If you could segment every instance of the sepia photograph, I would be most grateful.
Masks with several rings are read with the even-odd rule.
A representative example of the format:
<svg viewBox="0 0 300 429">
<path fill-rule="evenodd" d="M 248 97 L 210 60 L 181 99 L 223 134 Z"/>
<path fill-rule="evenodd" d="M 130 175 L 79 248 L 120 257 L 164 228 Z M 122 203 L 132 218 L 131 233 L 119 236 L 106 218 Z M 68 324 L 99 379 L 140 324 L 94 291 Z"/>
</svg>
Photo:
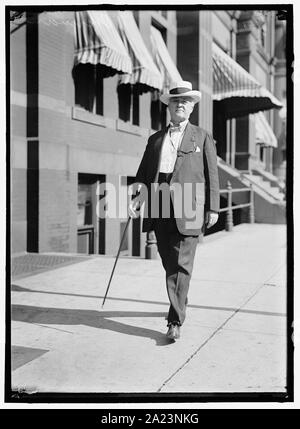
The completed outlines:
<svg viewBox="0 0 300 429">
<path fill-rule="evenodd" d="M 293 94 L 292 70 L 293 54 L 293 5 L 269 4 L 249 5 L 117 5 L 93 4 L 25 6 L 6 5 L 7 205 L 5 402 L 22 403 L 69 401 L 80 399 L 84 402 L 145 402 L 270 401 L 289 402 L 293 400 Z"/>
</svg>

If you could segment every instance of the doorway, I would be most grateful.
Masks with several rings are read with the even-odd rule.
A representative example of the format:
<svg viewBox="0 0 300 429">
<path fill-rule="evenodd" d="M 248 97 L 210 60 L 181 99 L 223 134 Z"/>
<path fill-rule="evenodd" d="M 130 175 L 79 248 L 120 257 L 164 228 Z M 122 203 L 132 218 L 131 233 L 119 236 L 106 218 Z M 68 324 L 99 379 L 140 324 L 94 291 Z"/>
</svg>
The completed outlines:
<svg viewBox="0 0 300 429">
<path fill-rule="evenodd" d="M 105 218 L 98 218 L 96 211 L 96 207 L 99 199 L 104 196 L 97 195 L 97 190 L 101 183 L 105 183 L 105 175 L 99 175 L 83 173 L 78 173 L 78 185 L 77 208 L 77 253 L 84 254 L 105 254 Z"/>
<path fill-rule="evenodd" d="M 130 222 L 122 245 L 121 254 L 126 255 L 140 257 L 141 255 L 141 217 L 137 217 L 139 218 L 133 219 Z M 126 192 L 127 194 L 128 187 L 135 182 L 135 178 L 127 176 L 121 176 L 120 181 L 121 187 L 126 188 Z M 127 223 L 127 218 L 126 218 L 120 220 L 120 241 Z"/>
</svg>

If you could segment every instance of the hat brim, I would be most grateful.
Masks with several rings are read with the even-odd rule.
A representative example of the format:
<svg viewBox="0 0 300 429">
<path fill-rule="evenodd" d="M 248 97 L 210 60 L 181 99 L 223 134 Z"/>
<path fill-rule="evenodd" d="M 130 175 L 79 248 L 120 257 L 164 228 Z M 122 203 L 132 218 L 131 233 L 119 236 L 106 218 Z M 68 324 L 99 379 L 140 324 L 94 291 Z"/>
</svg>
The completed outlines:
<svg viewBox="0 0 300 429">
<path fill-rule="evenodd" d="M 196 90 L 192 90 L 184 93 L 178 94 L 168 94 L 168 93 L 160 95 L 160 99 L 164 104 L 168 105 L 170 99 L 173 98 L 184 97 L 188 97 L 192 98 L 195 103 L 199 102 L 201 98 L 201 92 Z"/>
</svg>

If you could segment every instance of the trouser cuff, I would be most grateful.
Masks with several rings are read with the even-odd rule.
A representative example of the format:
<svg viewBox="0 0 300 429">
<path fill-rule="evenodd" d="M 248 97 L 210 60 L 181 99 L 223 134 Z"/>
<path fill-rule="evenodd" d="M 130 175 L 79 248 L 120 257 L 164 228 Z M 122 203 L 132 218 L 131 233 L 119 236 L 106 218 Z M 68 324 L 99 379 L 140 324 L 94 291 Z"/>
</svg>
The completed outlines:
<svg viewBox="0 0 300 429">
<path fill-rule="evenodd" d="M 181 323 L 178 321 L 171 321 L 173 322 L 168 322 L 167 326 L 169 327 L 170 325 L 174 325 L 181 326 Z"/>
</svg>

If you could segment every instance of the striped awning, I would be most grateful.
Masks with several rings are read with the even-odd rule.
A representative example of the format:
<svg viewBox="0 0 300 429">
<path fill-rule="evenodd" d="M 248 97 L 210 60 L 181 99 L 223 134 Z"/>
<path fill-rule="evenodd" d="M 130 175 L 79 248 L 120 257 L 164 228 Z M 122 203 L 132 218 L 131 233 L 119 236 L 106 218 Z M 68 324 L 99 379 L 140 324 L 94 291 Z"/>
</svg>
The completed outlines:
<svg viewBox="0 0 300 429">
<path fill-rule="evenodd" d="M 131 11 L 120 11 L 118 14 L 118 22 L 119 28 L 123 42 L 129 52 L 133 65 L 133 73 L 120 76 L 120 84 L 124 84 L 128 83 L 135 84 L 140 84 L 144 91 L 148 91 L 151 89 L 155 89 L 162 90 L 163 86 L 163 78 L 160 72 L 156 66 L 144 42 L 141 34 Z"/>
<path fill-rule="evenodd" d="M 224 114 L 228 118 L 238 117 L 264 110 L 268 110 L 274 108 L 283 108 L 282 103 L 269 91 L 263 86 L 249 73 L 214 43 L 212 47 L 213 61 L 213 100 L 217 101 Z"/>
<path fill-rule="evenodd" d="M 106 75 L 111 76 L 117 73 L 132 73 L 132 64 L 131 59 L 125 47 L 117 30 L 106 11 L 80 11 L 75 13 L 75 65 L 82 63 L 100 64 L 104 66 Z"/>
<path fill-rule="evenodd" d="M 253 115 L 252 115 L 254 119 L 255 123 L 256 141 L 257 144 L 261 144 L 267 146 L 277 147 L 278 146 L 277 139 L 272 129 L 263 112 L 259 112 Z"/>
<path fill-rule="evenodd" d="M 174 82 L 178 82 L 183 80 L 173 60 L 163 39 L 161 32 L 153 26 L 151 26 L 151 34 L 150 32 L 152 46 L 152 50 L 153 56 L 155 63 L 161 74 L 163 78 L 163 91 L 166 92 L 168 91 L 171 83 Z"/>
</svg>

